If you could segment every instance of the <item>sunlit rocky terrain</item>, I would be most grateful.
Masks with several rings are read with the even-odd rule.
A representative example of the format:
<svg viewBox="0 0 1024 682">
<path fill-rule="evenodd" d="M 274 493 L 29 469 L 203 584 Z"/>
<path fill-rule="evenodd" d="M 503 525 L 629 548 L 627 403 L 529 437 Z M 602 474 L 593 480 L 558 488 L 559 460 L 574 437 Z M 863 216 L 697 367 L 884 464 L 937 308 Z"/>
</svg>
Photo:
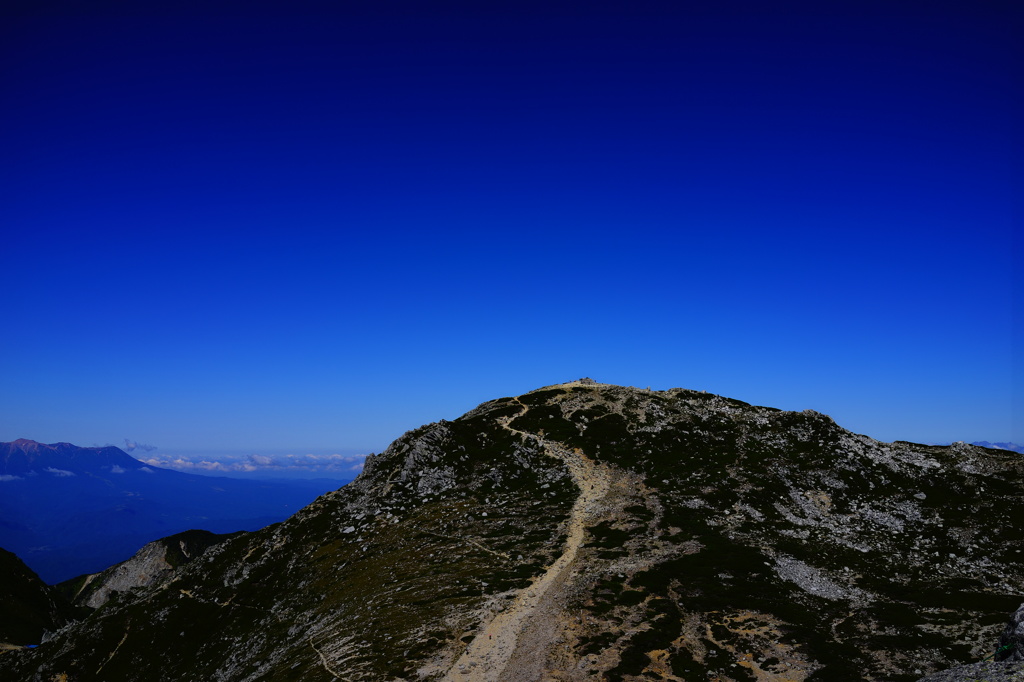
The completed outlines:
<svg viewBox="0 0 1024 682">
<path fill-rule="evenodd" d="M 117 576 L 119 588 L 105 590 L 103 600 L 80 600 L 75 621 L 63 613 L 39 648 L 0 652 L 0 678 L 15 680 L 293 680 L 533 680 L 906 681 L 981 659 L 993 653 L 1009 617 L 1024 601 L 1024 459 L 1017 453 L 956 443 L 945 447 L 877 441 L 845 430 L 823 413 L 782 411 L 691 390 L 652 391 L 580 380 L 486 403 L 457 419 L 430 424 L 408 432 L 368 462 L 357 481 L 319 498 L 286 521 L 168 558 L 163 547 L 156 578 L 131 582 L 144 569 L 131 567 L 86 580 L 94 591 Z"/>
</svg>

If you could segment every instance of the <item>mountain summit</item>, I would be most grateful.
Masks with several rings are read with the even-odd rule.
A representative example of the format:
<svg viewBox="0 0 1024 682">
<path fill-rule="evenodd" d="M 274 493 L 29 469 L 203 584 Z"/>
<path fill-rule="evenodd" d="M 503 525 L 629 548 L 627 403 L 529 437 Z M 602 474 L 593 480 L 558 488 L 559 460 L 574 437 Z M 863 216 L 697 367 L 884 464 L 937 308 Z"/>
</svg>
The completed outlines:
<svg viewBox="0 0 1024 682">
<path fill-rule="evenodd" d="M 38 649 L 0 655 L 3 679 L 48 679 L 67 673 L 83 680 L 595 680 L 872 680 L 901 682 L 991 654 L 1007 617 L 1021 602 L 1022 459 L 1014 453 L 959 444 L 946 447 L 882 442 L 848 432 L 817 411 L 787 412 L 690 390 L 653 391 L 580 381 L 485 403 L 460 418 L 415 428 L 372 459 L 356 482 L 322 497 L 281 524 L 224 541 L 153 585 L 123 594 Z"/>
</svg>

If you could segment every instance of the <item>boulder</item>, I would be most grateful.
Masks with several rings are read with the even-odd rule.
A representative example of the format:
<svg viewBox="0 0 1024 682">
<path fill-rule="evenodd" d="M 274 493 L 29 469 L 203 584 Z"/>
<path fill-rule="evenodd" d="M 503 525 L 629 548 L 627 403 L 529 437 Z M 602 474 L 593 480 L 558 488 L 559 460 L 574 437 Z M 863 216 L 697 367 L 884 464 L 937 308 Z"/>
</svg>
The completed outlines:
<svg viewBox="0 0 1024 682">
<path fill-rule="evenodd" d="M 1024 604 L 1022 604 L 1012 615 L 999 640 L 998 652 L 994 658 L 998 661 L 1010 661 L 1015 662 L 1024 661 Z"/>
</svg>

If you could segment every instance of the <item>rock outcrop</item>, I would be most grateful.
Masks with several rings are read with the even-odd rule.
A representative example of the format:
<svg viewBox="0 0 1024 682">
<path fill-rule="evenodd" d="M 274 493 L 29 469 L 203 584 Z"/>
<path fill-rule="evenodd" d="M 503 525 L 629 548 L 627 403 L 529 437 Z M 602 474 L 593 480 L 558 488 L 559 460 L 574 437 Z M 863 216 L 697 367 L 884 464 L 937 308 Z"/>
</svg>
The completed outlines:
<svg viewBox="0 0 1024 682">
<path fill-rule="evenodd" d="M 998 661 L 1024 661 L 1024 603 L 1012 615 L 999 640 L 999 651 L 994 658 Z"/>
<path fill-rule="evenodd" d="M 103 606 L 114 595 L 134 589 L 150 586 L 165 578 L 168 573 L 200 556 L 211 546 L 239 534 L 216 534 L 201 530 L 193 530 L 180 533 L 146 544 L 131 558 L 97 574 L 90 574 L 61 583 L 58 587 L 73 604 L 94 609 Z"/>
</svg>

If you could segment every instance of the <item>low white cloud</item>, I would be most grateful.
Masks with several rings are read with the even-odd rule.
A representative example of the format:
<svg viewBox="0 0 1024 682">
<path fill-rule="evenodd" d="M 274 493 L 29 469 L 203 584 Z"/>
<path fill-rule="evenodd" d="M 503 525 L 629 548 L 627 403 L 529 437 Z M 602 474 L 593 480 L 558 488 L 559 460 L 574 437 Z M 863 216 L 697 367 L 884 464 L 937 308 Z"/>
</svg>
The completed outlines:
<svg viewBox="0 0 1024 682">
<path fill-rule="evenodd" d="M 145 466 L 138 469 L 140 471 L 151 474 L 156 473 L 150 468 Z"/>
<path fill-rule="evenodd" d="M 0 482 L 19 480 L 23 480 L 23 477 L 20 476 L 3 474 L 4 475 L 0 475 Z"/>
<path fill-rule="evenodd" d="M 112 465 L 111 468 L 111 473 L 116 474 L 121 474 L 125 473 L 126 470 L 118 465 Z"/>
<path fill-rule="evenodd" d="M 309 476 L 336 477 L 348 478 L 362 470 L 366 455 L 342 455 L 338 454 L 324 455 L 293 455 L 271 456 L 259 454 L 252 454 L 243 458 L 203 459 L 192 459 L 184 457 L 155 456 L 139 460 L 149 465 L 182 471 L 229 474 L 234 473 L 275 472 L 293 474 L 305 474 Z"/>
<path fill-rule="evenodd" d="M 76 476 L 75 472 L 55 468 L 49 467 L 44 470 L 58 477 L 67 477 Z"/>
<path fill-rule="evenodd" d="M 127 452 L 131 452 L 137 449 L 146 452 L 150 452 L 158 449 L 157 446 L 142 444 L 127 438 L 124 439 L 125 444 L 124 449 Z"/>
<path fill-rule="evenodd" d="M 140 461 L 152 466 L 184 471 L 195 470 L 209 471 L 213 472 L 220 471 L 224 472 L 236 470 L 241 470 L 233 465 L 226 465 L 220 462 L 205 460 L 196 461 L 180 457 L 174 458 L 169 458 L 151 457 Z"/>
</svg>

